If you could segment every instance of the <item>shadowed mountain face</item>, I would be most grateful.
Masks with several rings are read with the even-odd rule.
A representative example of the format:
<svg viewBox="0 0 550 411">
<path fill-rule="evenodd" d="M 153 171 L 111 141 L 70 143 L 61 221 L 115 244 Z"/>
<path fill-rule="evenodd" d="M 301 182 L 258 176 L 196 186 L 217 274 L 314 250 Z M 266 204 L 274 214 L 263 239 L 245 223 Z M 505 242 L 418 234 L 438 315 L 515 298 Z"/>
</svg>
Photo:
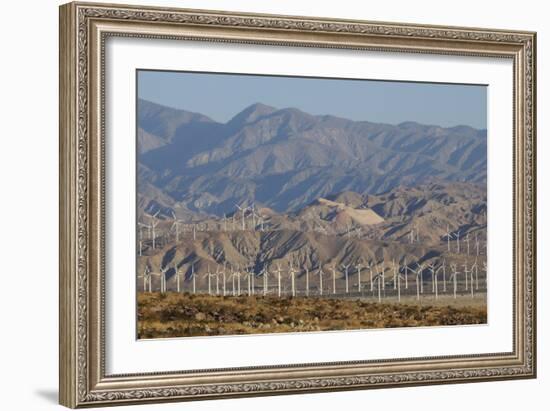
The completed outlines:
<svg viewBox="0 0 550 411">
<path fill-rule="evenodd" d="M 233 211 L 236 204 L 255 203 L 279 212 L 298 211 L 319 198 L 328 198 L 336 193 L 354 192 L 360 195 L 385 193 L 399 186 L 418 186 L 430 181 L 474 183 L 484 188 L 486 181 L 486 130 L 478 130 L 465 126 L 444 128 L 408 122 L 396 126 L 348 120 L 331 116 L 314 116 L 293 108 L 279 109 L 254 103 L 225 124 L 220 124 L 203 115 L 169 108 L 139 99 L 138 106 L 138 177 L 140 207 L 167 207 L 182 215 L 199 212 L 221 215 Z M 391 215 L 392 211 L 380 205 L 377 210 L 380 214 Z"/>
</svg>

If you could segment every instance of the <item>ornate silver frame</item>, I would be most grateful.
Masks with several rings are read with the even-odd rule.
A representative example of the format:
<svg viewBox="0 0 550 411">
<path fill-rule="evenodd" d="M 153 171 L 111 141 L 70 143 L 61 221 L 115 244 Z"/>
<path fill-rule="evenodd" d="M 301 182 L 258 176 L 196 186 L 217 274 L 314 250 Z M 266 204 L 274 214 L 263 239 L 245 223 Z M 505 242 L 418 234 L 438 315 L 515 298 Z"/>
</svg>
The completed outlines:
<svg viewBox="0 0 550 411">
<path fill-rule="evenodd" d="M 60 7 L 60 403 L 69 407 L 77 407 L 180 400 L 192 400 L 247 396 L 480 381 L 536 377 L 536 318 L 535 295 L 536 251 L 535 234 L 536 224 L 535 137 L 536 33 L 524 32 L 327 19 L 83 3 L 70 3 Z M 514 348 L 512 352 L 480 355 L 296 365 L 132 375 L 106 375 L 104 364 L 104 318 L 103 314 L 104 272 L 104 183 L 103 76 L 105 39 L 110 36 L 121 36 L 249 43 L 253 44 L 340 48 L 497 57 L 512 59 L 514 64 L 514 275 Z"/>
</svg>

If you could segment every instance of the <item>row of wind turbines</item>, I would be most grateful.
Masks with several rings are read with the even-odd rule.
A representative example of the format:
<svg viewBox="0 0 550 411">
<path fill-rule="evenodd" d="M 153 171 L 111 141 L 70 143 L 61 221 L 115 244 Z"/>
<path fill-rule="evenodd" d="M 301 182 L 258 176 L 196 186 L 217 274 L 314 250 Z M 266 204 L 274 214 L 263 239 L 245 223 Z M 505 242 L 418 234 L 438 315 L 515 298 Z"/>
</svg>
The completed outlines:
<svg viewBox="0 0 550 411">
<path fill-rule="evenodd" d="M 225 212 L 216 229 L 224 231 L 247 230 L 254 230 L 265 231 L 267 227 L 265 217 L 259 212 L 254 203 L 249 207 L 235 204 L 236 210 L 229 219 Z M 447 251 L 462 254 L 480 256 L 484 245 L 477 232 L 472 239 L 469 231 L 463 234 L 465 230 L 458 228 L 452 232 L 448 224 L 443 238 L 446 239 Z M 143 256 L 144 244 L 147 238 L 151 248 L 156 249 L 162 236 L 158 228 L 160 221 L 158 217 L 160 210 L 153 214 L 148 214 L 149 223 L 138 222 L 138 255 Z M 167 233 L 174 233 L 176 243 L 187 232 L 192 238 L 194 242 L 197 238 L 197 233 L 208 229 L 208 225 L 194 222 L 190 223 L 176 217 L 172 210 L 173 221 Z M 314 231 L 324 234 L 344 235 L 350 238 L 355 237 L 373 239 L 372 233 L 364 232 L 362 227 L 355 227 L 348 223 L 344 230 L 330 230 L 320 225 L 313 226 Z M 410 244 L 421 243 L 418 224 L 414 224 L 406 236 Z M 239 212 L 241 216 L 239 223 L 238 218 Z M 145 230 L 148 236 L 143 236 Z"/>
<path fill-rule="evenodd" d="M 208 264 L 206 273 L 198 275 L 192 263 L 189 273 L 176 265 L 167 265 L 154 272 L 147 263 L 143 272 L 138 277 L 142 282 L 142 290 L 146 292 L 159 291 L 163 293 L 168 291 L 168 271 L 174 270 L 172 291 L 228 296 L 252 295 L 303 296 L 349 297 L 358 298 L 371 296 L 380 302 L 391 295 L 401 302 L 402 294 L 415 295 L 418 302 L 429 293 L 437 300 L 443 295 L 452 293 L 453 299 L 465 295 L 473 298 L 480 289 L 486 289 L 486 283 L 480 287 L 480 271 L 486 273 L 481 279 L 486 281 L 487 267 L 485 262 L 478 268 L 477 257 L 472 265 L 465 260 L 462 266 L 456 263 L 446 264 L 445 259 L 440 263 L 431 262 L 427 264 L 417 262 L 409 266 L 405 260 L 403 264 L 396 264 L 394 259 L 390 264 L 370 262 L 365 265 L 360 263 L 340 265 L 341 271 L 334 265 L 324 268 L 311 269 L 307 267 L 299 271 L 291 263 L 285 271 L 279 263 L 257 270 L 247 266 L 217 264 L 214 272 Z M 159 277 L 158 287 L 153 289 L 153 277 Z M 201 276 L 206 279 L 206 284 L 198 284 L 197 279 Z M 298 286 L 298 277 L 304 278 L 302 288 Z M 430 275 L 426 285 L 425 273 Z M 414 287 L 409 291 L 410 282 L 414 283 Z M 367 270 L 369 276 L 361 276 Z M 353 282 L 351 278 L 352 274 L 356 275 Z M 336 287 L 342 283 L 344 287 Z"/>
</svg>

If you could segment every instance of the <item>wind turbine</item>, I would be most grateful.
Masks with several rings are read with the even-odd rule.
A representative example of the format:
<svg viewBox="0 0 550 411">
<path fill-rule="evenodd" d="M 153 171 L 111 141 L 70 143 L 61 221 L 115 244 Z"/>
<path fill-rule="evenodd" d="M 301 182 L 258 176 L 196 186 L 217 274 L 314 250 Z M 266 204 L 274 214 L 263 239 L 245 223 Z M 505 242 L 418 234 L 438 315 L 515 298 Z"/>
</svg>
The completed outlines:
<svg viewBox="0 0 550 411">
<path fill-rule="evenodd" d="M 462 230 L 457 230 L 457 231 L 454 235 L 456 239 L 457 249 L 457 254 L 461 253 L 460 252 L 460 231 Z"/>
<path fill-rule="evenodd" d="M 332 268 L 332 272 L 333 286 L 333 294 L 336 294 L 336 276 L 335 267 L 333 264 Z"/>
<path fill-rule="evenodd" d="M 359 261 L 355 266 L 357 270 L 358 276 L 358 292 L 361 293 L 361 271 L 362 265 Z"/>
<path fill-rule="evenodd" d="M 447 238 L 448 253 L 449 251 L 450 253 L 450 241 L 452 236 L 450 230 L 449 225 L 447 225 L 447 230 L 445 235 Z"/>
<path fill-rule="evenodd" d="M 469 274 L 468 265 L 466 261 L 465 260 L 463 267 L 464 267 L 465 281 L 465 289 L 467 292 L 468 288 L 468 272 Z"/>
<path fill-rule="evenodd" d="M 277 273 L 278 277 L 278 296 L 280 299 L 281 295 L 281 268 L 279 263 L 277 263 L 277 268 L 275 272 Z"/>
<path fill-rule="evenodd" d="M 267 295 L 268 291 L 268 274 L 269 274 L 266 266 L 264 266 L 263 269 L 263 287 L 264 285 L 263 294 L 264 296 Z"/>
<path fill-rule="evenodd" d="M 155 249 L 156 247 L 156 232 L 155 230 L 159 222 L 156 219 L 157 216 L 160 212 L 160 210 L 155 213 L 155 214 L 151 216 L 152 215 L 149 216 L 151 220 L 150 224 L 152 232 L 152 248 Z"/>
<path fill-rule="evenodd" d="M 342 268 L 344 268 L 345 272 L 345 291 L 347 295 L 349 292 L 349 282 L 348 269 L 350 265 L 351 264 L 342 264 Z"/>
<path fill-rule="evenodd" d="M 475 238 L 475 244 L 476 252 L 476 256 L 479 256 L 480 242 L 478 237 L 478 233 L 476 233 Z"/>
<path fill-rule="evenodd" d="M 431 273 L 432 291 L 432 293 L 436 293 L 436 289 L 435 276 L 436 271 L 435 266 L 433 262 L 430 262 L 429 266 L 428 264 L 428 269 L 429 269 Z"/>
<path fill-rule="evenodd" d="M 306 265 L 305 271 L 306 270 L 305 274 L 306 278 L 306 292 L 305 290 L 306 296 L 309 296 L 309 269 Z"/>
<path fill-rule="evenodd" d="M 467 255 L 469 255 L 470 249 L 470 244 L 469 231 L 466 235 L 464 242 L 466 242 L 467 246 Z"/>
<path fill-rule="evenodd" d="M 452 264 L 451 263 L 450 268 L 452 272 L 450 278 L 453 282 L 453 291 L 454 299 L 458 298 L 457 297 L 456 293 L 457 291 L 457 278 L 459 274 L 459 273 L 457 270 L 457 266 L 456 264 Z"/>
<path fill-rule="evenodd" d="M 192 265 L 192 271 L 191 275 L 192 279 L 192 288 L 193 294 L 196 294 L 196 276 L 194 268 L 194 262 Z"/>
<path fill-rule="evenodd" d="M 472 275 L 475 271 L 475 286 L 476 292 L 478 289 L 478 271 L 477 258 L 476 258 L 473 265 L 472 266 L 472 271 L 471 269 Z"/>
<path fill-rule="evenodd" d="M 219 269 L 219 265 L 216 265 L 216 271 L 214 275 L 215 275 L 216 283 L 216 295 L 218 295 L 220 294 L 219 283 L 219 277 L 220 273 Z"/>
<path fill-rule="evenodd" d="M 382 283 L 384 282 L 384 278 L 383 273 L 379 273 L 374 277 L 374 281 L 378 282 L 377 283 L 378 295 L 378 301 L 380 304 L 381 300 L 381 281 Z"/>
<path fill-rule="evenodd" d="M 423 264 L 421 264 L 417 263 L 417 270 L 415 271 L 416 277 L 417 301 L 418 300 L 420 299 L 420 294 L 423 294 Z"/>
<path fill-rule="evenodd" d="M 227 262 L 225 260 L 223 264 L 222 279 L 222 284 L 223 296 L 226 296 L 226 266 Z"/>
<path fill-rule="evenodd" d="M 144 273 L 137 278 L 142 277 L 143 279 L 143 292 L 147 292 L 147 287 L 149 288 L 149 292 L 151 292 L 151 275 L 150 270 L 148 265 L 146 265 L 144 271 Z"/>
<path fill-rule="evenodd" d="M 164 294 L 167 290 L 167 279 L 166 274 L 169 269 L 168 265 L 164 266 L 166 267 L 160 269 L 162 275 L 161 278 L 161 292 L 164 292 Z"/>
<path fill-rule="evenodd" d="M 374 290 L 373 285 L 373 266 L 372 261 L 369 261 L 368 266 L 368 267 L 370 274 L 370 291 L 372 292 Z"/>
<path fill-rule="evenodd" d="M 323 294 L 323 271 L 321 266 L 319 266 L 319 295 L 322 296 Z"/>
<path fill-rule="evenodd" d="M 256 226 L 255 216 L 256 218 L 255 208 L 255 204 L 253 201 L 251 208 L 251 211 L 252 225 L 254 231 Z"/>
<path fill-rule="evenodd" d="M 443 271 L 443 290 L 444 294 L 447 290 L 446 289 L 446 265 L 445 260 L 444 258 L 442 265 L 440 265 L 437 269 L 436 274 L 436 276 L 440 269 L 441 270 Z"/>
<path fill-rule="evenodd" d="M 296 271 L 293 267 L 292 262 L 290 263 L 289 274 L 290 274 L 291 282 L 292 296 L 294 297 L 296 296 L 295 277 Z"/>
<path fill-rule="evenodd" d="M 173 210 L 172 213 L 171 211 L 174 221 L 173 225 L 172 223 L 171 231 L 174 227 L 175 228 L 176 234 L 176 242 L 179 242 L 179 226 L 182 222 L 183 224 L 183 220 L 178 220 Z"/>
<path fill-rule="evenodd" d="M 405 256 L 404 261 L 404 273 L 405 285 L 405 289 L 408 289 L 408 269 L 407 260 Z"/>
<path fill-rule="evenodd" d="M 398 300 L 400 303 L 401 299 L 401 280 L 403 277 L 404 276 L 400 273 L 399 266 L 396 273 L 397 279 L 397 290 Z"/>
<path fill-rule="evenodd" d="M 143 235 L 142 228 L 145 227 L 149 228 L 150 230 L 150 226 L 147 225 L 140 222 L 138 222 L 139 230 L 138 228 L 139 247 L 139 256 L 142 256 L 143 242 Z"/>
<path fill-rule="evenodd" d="M 395 259 L 392 259 L 392 263 L 393 277 L 393 284 L 394 290 L 397 289 L 397 271 L 395 263 Z"/>
<path fill-rule="evenodd" d="M 207 271 L 204 277 L 207 277 L 208 283 L 208 294 L 211 295 L 212 295 L 211 280 L 212 273 L 210 271 L 210 267 L 208 263 L 207 267 Z"/>
<path fill-rule="evenodd" d="M 176 284 L 176 289 L 179 294 L 181 290 L 180 279 L 180 274 L 182 274 L 182 273 L 179 267 L 178 267 L 176 263 L 174 266 L 175 270 Z"/>
<path fill-rule="evenodd" d="M 235 272 L 233 268 L 233 266 L 231 266 L 231 275 L 230 275 L 232 283 L 232 295 L 235 296 L 236 296 L 235 279 Z"/>
<path fill-rule="evenodd" d="M 242 217 L 242 230 L 244 231 L 246 227 L 245 222 L 245 214 L 248 209 L 248 207 L 242 207 L 236 204 L 234 205 L 241 211 Z"/>
<path fill-rule="evenodd" d="M 244 268 L 244 273 L 246 277 L 247 281 L 247 290 L 249 297 L 251 294 L 251 281 L 250 270 L 248 266 L 247 266 L 245 267 Z"/>
</svg>

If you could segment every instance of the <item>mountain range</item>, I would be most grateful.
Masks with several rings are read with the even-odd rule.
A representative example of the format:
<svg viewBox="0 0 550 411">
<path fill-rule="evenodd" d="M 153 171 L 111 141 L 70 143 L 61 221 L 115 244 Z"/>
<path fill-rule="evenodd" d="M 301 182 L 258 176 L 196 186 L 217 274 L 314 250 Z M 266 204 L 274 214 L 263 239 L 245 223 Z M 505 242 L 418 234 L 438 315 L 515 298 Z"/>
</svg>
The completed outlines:
<svg viewBox="0 0 550 411">
<path fill-rule="evenodd" d="M 236 204 L 253 204 L 282 213 L 298 212 L 319 199 L 328 199 L 339 193 L 353 192 L 378 215 L 384 217 L 407 205 L 376 202 L 377 198 L 400 187 L 404 189 L 428 184 L 467 183 L 485 191 L 487 172 L 487 150 L 486 131 L 464 126 L 446 128 L 409 122 L 393 125 L 351 120 L 328 115 L 312 115 L 294 108 L 279 109 L 259 103 L 249 106 L 226 123 L 219 123 L 202 114 L 163 106 L 140 99 L 137 106 L 138 170 L 138 209 L 150 212 L 157 209 L 168 216 L 174 211 L 179 218 L 192 219 L 201 215 L 221 215 L 234 212 Z"/>
</svg>

